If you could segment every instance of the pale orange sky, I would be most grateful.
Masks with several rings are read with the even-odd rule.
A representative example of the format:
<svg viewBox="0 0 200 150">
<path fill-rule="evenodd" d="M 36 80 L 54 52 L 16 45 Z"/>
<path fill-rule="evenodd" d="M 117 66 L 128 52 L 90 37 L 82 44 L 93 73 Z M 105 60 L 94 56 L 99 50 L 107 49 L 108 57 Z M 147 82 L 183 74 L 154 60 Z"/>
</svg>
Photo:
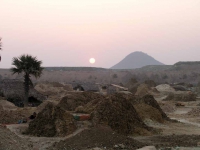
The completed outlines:
<svg viewBox="0 0 200 150">
<path fill-rule="evenodd" d="M 20 56 L 22 54 L 30 54 L 38 57 L 38 59 L 43 61 L 43 66 L 89 66 L 109 68 L 118 62 L 131 52 L 138 51 L 142 51 L 150 55 L 159 61 L 166 64 L 173 64 L 179 61 L 200 61 L 200 0 L 70 0 L 0 0 L 0 37 L 2 37 L 3 49 L 0 53 L 2 56 L 2 60 L 0 63 L 0 68 L 10 68 L 12 57 Z M 91 57 L 96 58 L 96 63 L 92 65 L 88 63 Z"/>
</svg>

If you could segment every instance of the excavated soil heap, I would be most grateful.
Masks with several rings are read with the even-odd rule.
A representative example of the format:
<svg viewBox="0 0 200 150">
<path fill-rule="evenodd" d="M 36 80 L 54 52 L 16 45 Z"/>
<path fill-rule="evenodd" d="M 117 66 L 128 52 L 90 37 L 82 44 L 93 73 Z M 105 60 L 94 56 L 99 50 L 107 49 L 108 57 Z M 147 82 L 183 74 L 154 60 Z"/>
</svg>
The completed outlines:
<svg viewBox="0 0 200 150">
<path fill-rule="evenodd" d="M 4 99 L 0 100 L 0 107 L 1 107 L 5 110 L 17 110 L 15 109 L 19 108 L 12 103 L 6 100 L 2 100 Z"/>
<path fill-rule="evenodd" d="M 147 119 L 151 119 L 153 120 L 161 123 L 165 121 L 166 120 L 170 120 L 167 116 L 163 111 L 157 102 L 152 95 L 146 95 L 142 97 L 129 97 L 130 100 L 140 117 L 144 120 Z"/>
<path fill-rule="evenodd" d="M 64 110 L 63 110 L 59 107 L 54 105 L 50 103 L 46 105 L 46 106 L 37 116 L 34 120 L 30 122 L 28 129 L 26 133 L 29 134 L 37 136 L 51 137 L 58 136 L 65 136 L 73 133 L 76 129 L 76 127 L 74 121 L 73 116 Z"/>
<path fill-rule="evenodd" d="M 160 107 L 158 103 L 154 98 L 152 95 L 146 95 L 143 97 L 138 97 L 134 99 L 132 99 L 132 105 L 133 103 L 134 107 L 137 107 L 138 105 L 137 111 L 138 109 L 139 115 L 141 111 L 142 112 L 144 113 L 142 114 L 146 113 L 146 115 L 150 114 L 148 115 L 152 114 L 154 118 L 155 118 L 159 119 L 156 121 L 163 122 L 165 120 L 170 120 Z M 142 104 L 142 106 L 144 106 L 144 104 L 149 106 L 147 107 L 146 105 L 145 107 L 139 107 L 140 105 L 138 104 Z M 163 119 L 161 120 L 160 121 L 160 116 Z M 154 115 L 158 115 L 158 118 L 155 116 Z"/>
<path fill-rule="evenodd" d="M 175 108 L 174 104 L 160 103 L 159 104 L 159 105 L 164 112 L 167 113 L 171 113 L 175 111 L 176 110 L 176 106 Z"/>
<path fill-rule="evenodd" d="M 66 96 L 62 98 L 59 104 L 57 105 L 60 107 L 64 109 L 69 111 L 73 111 L 79 106 L 83 106 L 89 102 L 96 99 L 102 98 L 105 97 L 97 93 L 89 92 L 79 92 L 77 93 L 73 93 Z"/>
<path fill-rule="evenodd" d="M 23 116 L 18 112 L 13 110 L 16 110 L 17 108 L 18 107 L 14 106 L 15 105 L 5 100 L 3 100 L 3 97 L 0 101 L 0 124 L 4 124 L 17 123 L 19 119 L 22 119 L 20 118 L 25 116 Z"/>
<path fill-rule="evenodd" d="M 99 124 L 107 125 L 109 126 L 115 131 L 122 134 L 129 135 L 127 134 L 136 135 L 150 135 L 151 133 L 151 128 L 147 127 L 143 122 L 139 116 L 135 109 L 129 100 L 124 97 L 123 94 L 115 94 L 109 96 L 105 99 L 99 102 L 96 107 L 92 114 L 91 113 L 93 123 L 95 126 Z"/>
<path fill-rule="evenodd" d="M 105 147 L 110 150 L 113 149 L 117 150 L 122 149 L 124 149 L 135 150 L 144 146 L 146 145 L 133 139 L 116 133 L 112 131 L 109 127 L 101 126 L 100 127 L 96 127 L 86 130 L 85 130 L 82 132 L 69 139 L 67 139 L 58 143 L 54 144 L 53 146 L 48 149 L 51 150 L 56 150 L 60 149 L 65 150 L 63 149 L 69 150 L 67 149 L 82 150 L 88 150 L 88 149 L 97 147 L 100 148 L 105 149 Z"/>
<path fill-rule="evenodd" d="M 164 121 L 164 119 L 163 119 L 161 114 L 159 110 L 151 106 L 144 103 L 140 104 L 138 104 L 134 105 L 134 107 L 141 118 L 143 120 L 150 119 L 157 122 L 163 123 Z"/>
<path fill-rule="evenodd" d="M 149 94 L 150 89 L 149 86 L 145 84 L 141 84 L 137 89 L 136 93 L 135 94 L 135 95 L 140 96 L 145 96 L 145 95 Z"/>
<path fill-rule="evenodd" d="M 12 111 L 0 110 L 0 124 L 13 124 L 18 123 L 19 120 L 23 118 L 26 118 L 26 116 L 22 114 L 18 111 L 14 111 L 10 110 Z"/>
<path fill-rule="evenodd" d="M 4 127 L 0 126 L 0 150 L 32 150 L 31 143 L 30 143 L 27 141 L 26 141 L 10 131 L 10 130 Z"/>
</svg>

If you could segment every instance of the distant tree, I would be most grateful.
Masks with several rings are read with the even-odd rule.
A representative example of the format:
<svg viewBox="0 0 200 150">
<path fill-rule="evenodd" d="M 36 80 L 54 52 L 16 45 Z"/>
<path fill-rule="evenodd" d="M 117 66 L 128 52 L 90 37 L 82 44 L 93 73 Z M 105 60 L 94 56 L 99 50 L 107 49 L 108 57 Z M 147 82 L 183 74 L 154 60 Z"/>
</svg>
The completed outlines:
<svg viewBox="0 0 200 150">
<path fill-rule="evenodd" d="M 30 85 L 33 85 L 31 79 L 30 80 L 31 75 L 37 78 L 41 76 L 43 68 L 41 67 L 42 61 L 38 61 L 36 57 L 32 57 L 31 55 L 23 55 L 19 57 L 14 57 L 12 61 L 12 65 L 16 66 L 11 68 L 11 72 L 14 74 L 21 74 L 21 72 L 24 76 L 24 90 L 25 94 L 24 105 L 27 106 L 28 104 L 28 100 Z"/>
<path fill-rule="evenodd" d="M 112 77 L 114 78 L 118 78 L 117 74 L 113 74 Z"/>
<path fill-rule="evenodd" d="M 1 37 L 0 40 L 0 51 L 2 47 L 1 42 Z"/>
<path fill-rule="evenodd" d="M 0 50 L 2 50 L 2 46 L 1 39 L 0 37 Z M 0 56 L 0 62 L 1 60 L 1 54 Z"/>
</svg>

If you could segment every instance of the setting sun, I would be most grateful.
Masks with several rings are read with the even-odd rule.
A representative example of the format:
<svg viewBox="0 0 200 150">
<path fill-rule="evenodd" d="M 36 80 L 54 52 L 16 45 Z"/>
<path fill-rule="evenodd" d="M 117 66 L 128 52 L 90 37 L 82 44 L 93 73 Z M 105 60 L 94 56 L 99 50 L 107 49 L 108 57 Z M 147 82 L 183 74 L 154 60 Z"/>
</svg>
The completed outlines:
<svg viewBox="0 0 200 150">
<path fill-rule="evenodd" d="M 94 58 L 90 58 L 89 62 L 92 64 L 96 63 L 95 62 L 95 59 Z"/>
</svg>

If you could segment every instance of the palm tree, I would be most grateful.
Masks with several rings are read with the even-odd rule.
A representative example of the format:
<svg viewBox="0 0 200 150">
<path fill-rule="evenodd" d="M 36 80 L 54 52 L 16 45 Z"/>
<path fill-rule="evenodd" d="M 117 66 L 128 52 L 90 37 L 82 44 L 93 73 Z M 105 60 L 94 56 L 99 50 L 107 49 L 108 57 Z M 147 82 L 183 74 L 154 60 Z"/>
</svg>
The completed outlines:
<svg viewBox="0 0 200 150">
<path fill-rule="evenodd" d="M 16 66 L 11 68 L 11 72 L 14 74 L 19 74 L 23 73 L 24 75 L 24 88 L 25 94 L 24 105 L 27 106 L 28 104 L 28 100 L 30 84 L 31 86 L 32 84 L 31 78 L 30 80 L 31 75 L 37 78 L 41 76 L 43 68 L 41 67 L 42 61 L 38 61 L 36 57 L 32 57 L 31 55 L 22 55 L 19 57 L 14 57 L 12 61 L 12 65 Z"/>
<path fill-rule="evenodd" d="M 0 51 L 2 48 L 1 41 L 1 37 L 0 40 Z M 0 56 L 0 63 L 1 61 L 1 54 Z"/>
<path fill-rule="evenodd" d="M 1 46 L 2 48 L 1 41 L 1 37 L 0 40 L 0 50 L 2 49 Z"/>
</svg>

